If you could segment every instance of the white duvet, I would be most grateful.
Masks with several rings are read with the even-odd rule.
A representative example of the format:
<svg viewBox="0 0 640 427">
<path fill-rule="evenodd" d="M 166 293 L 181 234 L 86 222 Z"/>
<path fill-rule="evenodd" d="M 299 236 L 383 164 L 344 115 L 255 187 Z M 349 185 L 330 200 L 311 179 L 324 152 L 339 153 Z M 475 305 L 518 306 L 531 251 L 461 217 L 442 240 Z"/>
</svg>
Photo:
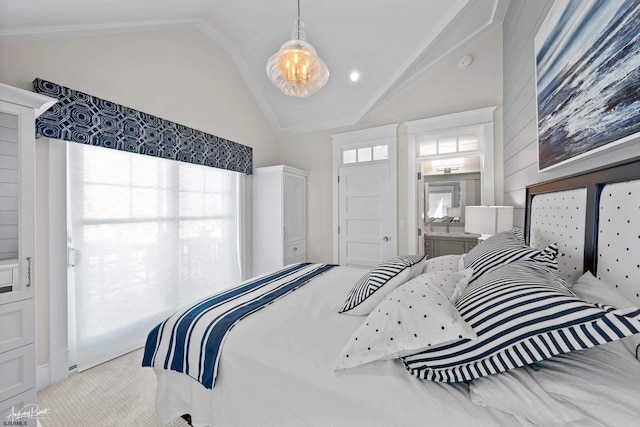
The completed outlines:
<svg viewBox="0 0 640 427">
<path fill-rule="evenodd" d="M 473 401 L 484 406 L 511 413 L 523 424 L 546 426 L 617 426 L 640 426 L 640 364 L 619 340 L 602 346 L 557 356 L 533 365 L 478 379 L 470 383 L 470 389 Z"/>
<path fill-rule="evenodd" d="M 631 357 L 626 358 L 607 349 L 591 349 L 594 359 L 572 361 L 575 355 L 562 356 L 567 363 L 558 363 L 555 358 L 544 362 L 546 369 L 535 373 L 534 368 L 519 369 L 471 383 L 472 396 L 466 383 L 443 384 L 412 378 L 398 361 L 375 362 L 337 374 L 333 371 L 339 352 L 365 317 L 339 315 L 338 311 L 351 287 L 364 272 L 359 269 L 336 267 L 284 298 L 241 321 L 233 328 L 224 344 L 215 389 L 209 390 L 184 374 L 156 369 L 158 383 L 156 407 L 160 419 L 166 423 L 183 414 L 191 414 L 193 426 L 350 426 L 478 426 L 551 425 L 550 420 L 561 426 L 573 422 L 577 425 L 626 425 L 607 422 L 612 413 L 621 414 L 617 419 L 624 423 L 633 418 L 640 420 L 635 408 L 640 400 L 640 388 L 633 384 L 633 376 L 621 389 L 625 396 L 618 399 L 619 378 L 592 361 L 601 359 L 606 366 L 612 359 L 619 367 L 621 377 L 629 365 L 635 363 L 632 375 L 640 375 L 640 364 Z M 602 369 L 603 375 L 582 379 L 583 364 L 592 365 L 594 372 Z"/>
<path fill-rule="evenodd" d="M 545 426 L 640 426 L 640 364 L 635 357 L 640 337 L 636 335 L 601 346 L 558 356 L 535 364 L 493 376 L 481 378 L 469 383 L 473 401 L 484 406 L 512 413 L 521 423 Z M 580 278 L 572 290 L 583 299 L 619 307 L 634 306 L 626 298 L 616 293 L 609 287 L 588 273 Z"/>
</svg>

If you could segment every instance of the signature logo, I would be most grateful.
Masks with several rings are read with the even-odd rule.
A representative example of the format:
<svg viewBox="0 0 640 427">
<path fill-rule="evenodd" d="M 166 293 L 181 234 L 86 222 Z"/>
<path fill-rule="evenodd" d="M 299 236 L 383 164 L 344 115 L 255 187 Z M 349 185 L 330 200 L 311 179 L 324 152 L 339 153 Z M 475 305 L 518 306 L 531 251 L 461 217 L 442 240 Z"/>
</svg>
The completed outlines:
<svg viewBox="0 0 640 427">
<path fill-rule="evenodd" d="M 39 418 L 37 417 L 44 418 L 49 414 L 50 410 L 49 408 L 41 409 L 35 404 L 28 404 L 21 409 L 16 411 L 16 407 L 12 407 L 10 412 L 5 418 L 7 421 L 3 423 L 5 426 L 26 425 L 26 423 L 20 423 L 20 420 L 25 420 Z"/>
</svg>

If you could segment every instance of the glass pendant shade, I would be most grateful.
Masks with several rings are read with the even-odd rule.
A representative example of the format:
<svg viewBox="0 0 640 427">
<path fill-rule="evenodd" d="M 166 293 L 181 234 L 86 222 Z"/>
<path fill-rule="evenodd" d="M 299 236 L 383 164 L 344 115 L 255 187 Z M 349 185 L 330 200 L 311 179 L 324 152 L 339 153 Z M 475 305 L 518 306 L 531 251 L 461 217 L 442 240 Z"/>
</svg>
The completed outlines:
<svg viewBox="0 0 640 427">
<path fill-rule="evenodd" d="M 284 43 L 278 52 L 271 56 L 266 65 L 266 73 L 275 86 L 288 96 L 299 97 L 308 97 L 324 87 L 328 80 L 329 74 L 327 66 L 318 56 L 315 50 L 305 39 L 302 29 L 303 24 L 298 18 L 294 23 L 292 39 Z"/>
</svg>

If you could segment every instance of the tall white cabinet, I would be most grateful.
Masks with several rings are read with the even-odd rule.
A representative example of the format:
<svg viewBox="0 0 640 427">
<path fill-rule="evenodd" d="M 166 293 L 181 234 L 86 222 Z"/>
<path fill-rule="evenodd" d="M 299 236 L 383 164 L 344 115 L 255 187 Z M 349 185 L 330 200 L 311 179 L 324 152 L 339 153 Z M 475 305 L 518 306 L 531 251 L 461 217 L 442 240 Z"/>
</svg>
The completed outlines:
<svg viewBox="0 0 640 427">
<path fill-rule="evenodd" d="M 36 417 L 11 418 L 11 414 L 23 411 L 27 412 L 36 405 L 36 393 L 35 304 L 34 300 L 36 279 L 34 270 L 35 234 L 35 118 L 55 103 L 54 99 L 0 83 L 0 420 L 8 423 L 15 422 L 21 425 L 36 426 Z"/>
<path fill-rule="evenodd" d="M 302 170 L 282 165 L 254 169 L 252 184 L 252 272 L 254 276 L 267 273 L 286 265 L 306 261 L 306 182 L 308 173 Z"/>
</svg>

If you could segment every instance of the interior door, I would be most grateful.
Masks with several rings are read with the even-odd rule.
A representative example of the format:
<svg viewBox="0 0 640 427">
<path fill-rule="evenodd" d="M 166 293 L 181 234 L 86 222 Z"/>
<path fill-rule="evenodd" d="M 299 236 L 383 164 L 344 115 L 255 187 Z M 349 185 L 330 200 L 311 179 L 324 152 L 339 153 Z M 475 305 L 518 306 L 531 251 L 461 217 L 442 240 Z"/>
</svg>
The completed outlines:
<svg viewBox="0 0 640 427">
<path fill-rule="evenodd" d="M 283 233 L 285 244 L 291 242 L 305 239 L 306 232 L 305 213 L 305 205 L 306 201 L 305 190 L 306 185 L 305 177 L 284 172 L 283 177 L 283 222 L 284 226 Z"/>
<path fill-rule="evenodd" d="M 390 168 L 388 161 L 364 165 L 344 166 L 339 168 L 338 198 L 339 208 L 339 261 L 341 265 L 370 268 L 387 259 L 396 255 L 397 247 L 395 225 L 392 219 L 392 208 L 391 197 L 395 197 L 395 192 L 391 189 Z"/>
</svg>

